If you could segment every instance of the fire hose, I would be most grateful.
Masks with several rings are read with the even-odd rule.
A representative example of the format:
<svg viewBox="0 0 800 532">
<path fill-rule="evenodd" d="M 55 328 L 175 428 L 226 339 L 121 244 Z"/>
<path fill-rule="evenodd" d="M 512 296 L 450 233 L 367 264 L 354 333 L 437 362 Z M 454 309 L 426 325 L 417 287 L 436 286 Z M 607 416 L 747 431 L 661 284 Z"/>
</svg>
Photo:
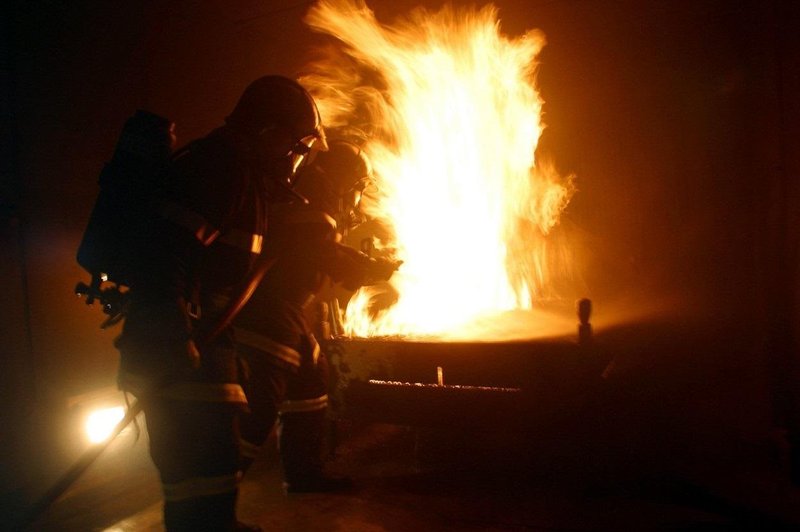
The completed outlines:
<svg viewBox="0 0 800 532">
<path fill-rule="evenodd" d="M 152 394 L 165 387 L 168 383 L 160 381 L 149 390 L 130 404 L 124 416 L 115 426 L 108 437 L 103 441 L 88 448 L 58 480 L 27 511 L 23 520 L 23 526 L 29 526 L 54 502 L 76 482 L 89 467 L 134 419 L 142 410 L 142 403 Z M 248 301 L 263 278 L 275 263 L 277 258 L 273 257 L 265 258 L 257 263 L 244 285 L 238 296 L 229 303 L 220 317 L 209 330 L 203 332 L 199 339 L 199 345 L 207 345 L 229 326 L 235 317 L 242 309 Z"/>
</svg>

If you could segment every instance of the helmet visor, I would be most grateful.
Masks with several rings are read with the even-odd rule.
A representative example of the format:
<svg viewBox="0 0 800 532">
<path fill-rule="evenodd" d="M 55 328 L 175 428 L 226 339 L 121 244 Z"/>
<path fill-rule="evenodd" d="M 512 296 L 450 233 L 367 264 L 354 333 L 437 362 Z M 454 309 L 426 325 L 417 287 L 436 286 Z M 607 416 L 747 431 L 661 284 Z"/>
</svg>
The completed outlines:
<svg viewBox="0 0 800 532">
<path fill-rule="evenodd" d="M 303 167 L 311 163 L 319 151 L 327 151 L 327 146 L 324 135 L 316 133 L 302 138 L 295 144 L 287 155 L 291 160 L 291 173 L 288 180 L 290 185 L 294 185 L 298 171 Z"/>
<path fill-rule="evenodd" d="M 365 176 L 357 181 L 354 185 L 342 194 L 339 199 L 339 210 L 337 223 L 340 228 L 346 231 L 353 229 L 365 221 L 366 217 L 361 209 L 361 201 L 363 198 L 365 189 L 371 184 L 371 176 Z"/>
</svg>

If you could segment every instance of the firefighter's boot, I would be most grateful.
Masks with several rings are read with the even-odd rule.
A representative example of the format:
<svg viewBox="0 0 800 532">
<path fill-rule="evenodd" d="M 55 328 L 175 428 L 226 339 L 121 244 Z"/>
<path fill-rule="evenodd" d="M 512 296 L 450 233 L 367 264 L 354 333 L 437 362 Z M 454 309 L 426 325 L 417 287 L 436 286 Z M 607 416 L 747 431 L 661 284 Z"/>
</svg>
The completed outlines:
<svg viewBox="0 0 800 532">
<path fill-rule="evenodd" d="M 284 488 L 287 493 L 302 493 L 342 491 L 352 488 L 352 481 L 348 478 L 330 476 L 325 473 L 323 456 L 326 419 L 326 409 L 307 412 L 282 412 L 279 430 L 279 448 L 284 477 Z"/>
</svg>

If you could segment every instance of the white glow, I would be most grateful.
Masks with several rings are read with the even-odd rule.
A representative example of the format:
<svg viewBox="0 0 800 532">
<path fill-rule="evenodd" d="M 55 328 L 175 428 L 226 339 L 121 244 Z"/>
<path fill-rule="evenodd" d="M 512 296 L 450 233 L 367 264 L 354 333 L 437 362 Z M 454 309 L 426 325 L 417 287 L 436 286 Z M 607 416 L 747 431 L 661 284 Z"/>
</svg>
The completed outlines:
<svg viewBox="0 0 800 532">
<path fill-rule="evenodd" d="M 121 405 L 116 407 L 100 409 L 93 412 L 88 416 L 85 427 L 88 438 L 93 443 L 98 443 L 104 441 L 111 433 L 116 425 L 124 416 L 125 411 Z"/>
</svg>

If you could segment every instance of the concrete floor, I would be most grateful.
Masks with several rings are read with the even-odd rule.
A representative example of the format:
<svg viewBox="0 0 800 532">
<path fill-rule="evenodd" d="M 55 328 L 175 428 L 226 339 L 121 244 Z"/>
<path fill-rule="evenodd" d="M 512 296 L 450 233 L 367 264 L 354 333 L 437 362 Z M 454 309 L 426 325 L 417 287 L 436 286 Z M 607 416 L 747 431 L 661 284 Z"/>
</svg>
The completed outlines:
<svg viewBox="0 0 800 532">
<path fill-rule="evenodd" d="M 331 462 L 332 472 L 350 475 L 357 485 L 351 493 L 286 495 L 282 491 L 276 450 L 268 448 L 242 482 L 239 512 L 240 518 L 269 530 L 290 531 L 586 531 L 693 531 L 794 529 L 800 522 L 796 511 L 797 493 L 783 491 L 770 499 L 768 512 L 755 511 L 749 503 L 733 504 L 678 481 L 641 474 L 637 465 L 622 466 L 627 459 L 606 460 L 607 456 L 587 456 L 587 449 L 566 438 L 534 449 L 527 445 L 526 436 L 450 429 L 422 429 L 382 423 L 339 422 L 339 444 Z M 82 478 L 29 528 L 38 531 L 161 531 L 160 491 L 155 470 L 146 452 L 146 433 L 137 439 L 130 429 L 120 436 Z M 760 482 L 777 494 L 774 481 Z"/>
</svg>

